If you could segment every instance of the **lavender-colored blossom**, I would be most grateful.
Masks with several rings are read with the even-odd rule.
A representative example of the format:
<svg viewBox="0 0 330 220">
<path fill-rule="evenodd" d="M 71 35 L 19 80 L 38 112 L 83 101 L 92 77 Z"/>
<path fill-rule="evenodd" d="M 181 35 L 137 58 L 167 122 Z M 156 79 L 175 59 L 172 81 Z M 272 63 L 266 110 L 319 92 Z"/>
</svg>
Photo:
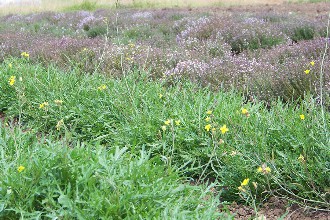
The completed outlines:
<svg viewBox="0 0 330 220">
<path fill-rule="evenodd" d="M 90 15 L 88 16 L 83 18 L 78 25 L 78 28 L 81 29 L 85 26 L 90 24 L 96 20 L 97 19 L 93 16 L 95 15 Z"/>
<path fill-rule="evenodd" d="M 21 51 L 29 51 L 31 62 L 55 63 L 65 69 L 74 63 L 81 71 L 88 73 L 98 71 L 110 75 L 118 76 L 133 69 L 139 69 L 149 72 L 151 77 L 155 79 L 161 78 L 170 81 L 176 79 L 187 79 L 216 88 L 235 88 L 243 92 L 267 101 L 280 97 L 285 100 L 302 97 L 307 91 L 319 98 L 319 74 L 320 64 L 326 40 L 322 34 L 326 24 L 325 19 L 319 16 L 314 18 L 286 13 L 245 13 L 238 11 L 205 14 L 193 13 L 187 10 L 142 10 L 123 9 L 116 12 L 102 9 L 90 13 L 85 11 L 61 13 L 55 12 L 35 13 L 28 15 L 8 15 L 0 18 L 3 28 L 0 32 L 0 60 L 10 56 L 20 57 Z M 313 39 L 294 42 L 292 38 L 293 30 L 307 26 L 313 27 L 314 33 Z M 107 38 L 99 37 L 88 39 L 85 32 L 91 27 L 106 27 L 109 31 Z M 324 92 L 330 94 L 330 76 L 329 71 L 324 71 Z M 324 65 L 326 70 L 330 68 L 329 49 Z M 308 64 L 312 61 L 316 62 L 313 68 Z M 310 74 L 303 73 L 308 67 Z M 107 17 L 107 24 L 103 21 Z"/>
<path fill-rule="evenodd" d="M 145 11 L 143 12 L 137 12 L 133 14 L 132 13 L 132 18 L 135 19 L 150 19 L 154 16 L 153 15 L 151 12 Z"/>
</svg>

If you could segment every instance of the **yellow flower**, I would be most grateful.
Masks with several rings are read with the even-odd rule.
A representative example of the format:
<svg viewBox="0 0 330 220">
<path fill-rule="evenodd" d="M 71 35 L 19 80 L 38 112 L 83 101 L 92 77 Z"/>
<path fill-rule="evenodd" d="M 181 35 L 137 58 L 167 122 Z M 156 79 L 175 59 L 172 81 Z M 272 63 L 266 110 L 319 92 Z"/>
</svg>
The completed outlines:
<svg viewBox="0 0 330 220">
<path fill-rule="evenodd" d="M 9 63 L 8 66 L 10 68 L 12 68 L 12 63 Z"/>
<path fill-rule="evenodd" d="M 104 85 L 99 86 L 98 89 L 99 90 L 101 91 L 106 89 L 107 87 L 107 86 L 103 84 Z"/>
<path fill-rule="evenodd" d="M 20 165 L 17 169 L 17 170 L 19 173 L 23 171 L 25 168 L 24 166 Z"/>
<path fill-rule="evenodd" d="M 212 114 L 212 110 L 208 110 L 206 113 L 206 114 L 211 115 Z"/>
<path fill-rule="evenodd" d="M 269 167 L 265 164 L 261 165 L 263 166 L 257 168 L 257 172 L 260 173 L 266 174 L 271 173 L 271 168 Z"/>
<path fill-rule="evenodd" d="M 29 58 L 29 54 L 27 52 L 23 52 L 22 51 L 21 56 L 25 58 Z"/>
<path fill-rule="evenodd" d="M 180 120 L 176 120 L 175 123 L 178 127 L 179 126 L 181 122 Z"/>
<path fill-rule="evenodd" d="M 42 109 L 48 106 L 50 104 L 48 102 L 44 102 L 40 104 L 39 107 L 41 109 Z"/>
<path fill-rule="evenodd" d="M 306 73 L 304 74 L 309 74 L 310 72 L 310 70 L 308 69 L 304 71 Z"/>
<path fill-rule="evenodd" d="M 242 114 L 247 115 L 245 114 L 249 114 L 248 113 L 247 109 L 243 108 L 242 107 L 241 113 L 242 111 Z"/>
<path fill-rule="evenodd" d="M 246 180 L 245 178 L 241 184 L 241 186 L 245 186 L 248 185 L 249 181 L 249 178 L 246 178 Z"/>
<path fill-rule="evenodd" d="M 162 94 L 159 94 L 159 99 L 160 99 L 164 96 Z"/>
<path fill-rule="evenodd" d="M 164 125 L 160 127 L 162 128 L 161 129 L 164 131 L 166 131 L 166 126 Z"/>
<path fill-rule="evenodd" d="M 261 173 L 263 171 L 262 167 L 258 167 L 257 172 Z"/>
<path fill-rule="evenodd" d="M 58 131 L 59 131 L 64 124 L 64 120 L 62 119 L 59 121 L 58 121 L 56 126 L 55 126 Z"/>
<path fill-rule="evenodd" d="M 220 130 L 222 133 L 223 134 L 224 134 L 229 131 L 229 130 L 226 125 L 223 125 L 220 129 Z"/>
<path fill-rule="evenodd" d="M 270 167 L 266 167 L 265 170 L 265 172 L 266 174 L 271 172 L 271 168 Z"/>
<path fill-rule="evenodd" d="M 239 185 L 238 190 L 242 192 L 246 192 L 246 191 L 241 185 L 240 187 Z"/>
<path fill-rule="evenodd" d="M 316 64 L 314 63 L 316 62 L 312 61 L 310 62 L 311 66 L 314 66 Z"/>
<path fill-rule="evenodd" d="M 164 121 L 165 126 L 166 125 L 170 125 L 171 121 L 169 118 L 168 120 Z"/>
<path fill-rule="evenodd" d="M 210 125 L 212 124 L 208 124 L 205 126 L 205 130 L 208 131 L 210 130 L 212 126 Z"/>
<path fill-rule="evenodd" d="M 216 130 L 216 128 L 212 128 L 212 132 L 215 132 Z"/>
<path fill-rule="evenodd" d="M 301 114 L 300 117 L 301 120 L 304 120 L 305 118 L 304 114 Z"/>
<path fill-rule="evenodd" d="M 131 47 L 131 48 L 135 47 L 135 44 L 131 43 L 130 43 L 127 45 Z"/>
<path fill-rule="evenodd" d="M 54 103 L 58 105 L 60 105 L 64 102 L 61 100 L 54 100 Z"/>
<path fill-rule="evenodd" d="M 298 159 L 300 162 L 305 162 L 305 159 L 303 155 L 301 153 L 300 156 L 299 155 Z"/>
<path fill-rule="evenodd" d="M 206 117 L 205 120 L 207 122 L 208 122 L 212 119 L 210 117 Z"/>
<path fill-rule="evenodd" d="M 10 80 L 8 81 L 10 86 L 13 86 L 14 85 L 16 80 L 16 76 L 12 76 L 8 79 Z"/>
</svg>

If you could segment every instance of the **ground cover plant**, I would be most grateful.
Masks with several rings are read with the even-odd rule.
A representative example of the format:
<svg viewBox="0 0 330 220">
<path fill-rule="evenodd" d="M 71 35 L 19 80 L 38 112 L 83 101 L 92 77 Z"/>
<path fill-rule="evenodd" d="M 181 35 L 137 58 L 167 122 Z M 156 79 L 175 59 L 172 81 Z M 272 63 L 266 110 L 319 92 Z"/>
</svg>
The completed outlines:
<svg viewBox="0 0 330 220">
<path fill-rule="evenodd" d="M 330 79 L 326 32 L 326 16 L 320 12 L 319 16 L 274 12 L 268 13 L 201 9 L 192 14 L 189 10 L 120 10 L 79 11 L 58 13 L 53 12 L 25 15 L 9 15 L 1 18 L 0 39 L 1 47 L 0 82 L 1 142 L 0 217 L 7 219 L 79 218 L 132 219 L 140 218 L 171 219 L 233 219 L 225 206 L 234 202 L 250 205 L 254 210 L 254 216 L 259 216 L 258 209 L 266 202 L 274 197 L 281 198 L 301 206 L 324 211 L 329 210 L 330 167 L 329 106 Z M 325 70 L 321 80 L 320 68 L 323 60 Z"/>
<path fill-rule="evenodd" d="M 95 219 L 131 219 L 136 217 L 161 219 L 168 218 L 180 219 L 201 218 L 215 219 L 221 215 L 216 212 L 218 202 L 213 198 L 202 200 L 209 192 L 199 186 L 190 186 L 179 181 L 181 178 L 175 170 L 163 169 L 161 158 L 151 157 L 147 151 L 143 150 L 134 154 L 128 152 L 128 148 L 110 147 L 106 148 L 98 144 L 91 145 L 77 142 L 71 149 L 65 142 L 51 140 L 50 137 L 37 139 L 34 134 L 24 132 L 18 128 L 11 129 L 1 127 L 1 134 L 1 170 L 0 193 L 1 203 L 0 218 L 5 219 L 82 219 L 90 218 Z"/>
<path fill-rule="evenodd" d="M 50 12 L 25 15 L 9 15 L 2 18 L 2 28 L 0 34 L 0 39 L 2 43 L 0 57 L 14 56 L 19 58 L 22 51 L 29 51 L 31 61 L 41 62 L 46 65 L 53 63 L 67 69 L 74 67 L 89 74 L 97 71 L 114 76 L 122 76 L 124 70 L 138 67 L 152 73 L 152 77 L 157 78 L 165 77 L 170 81 L 189 79 L 203 85 L 209 85 L 216 90 L 220 87 L 228 89 L 235 88 L 252 97 L 257 97 L 270 103 L 279 97 L 286 101 L 301 98 L 308 93 L 317 98 L 320 94 L 318 88 L 319 82 L 317 72 L 320 68 L 321 58 L 324 50 L 326 27 L 326 16 L 320 12 L 318 16 L 273 11 L 268 13 L 258 12 L 251 13 L 231 10 L 217 11 L 199 10 L 195 13 L 185 10 L 145 10 L 141 11 L 123 10 L 116 11 L 108 10 L 99 10 L 94 12 L 80 11 L 66 13 Z M 330 90 L 329 73 L 325 73 L 323 85 L 326 95 Z M 324 10 L 330 4 L 322 4 L 315 11 Z M 324 66 L 329 67 L 328 58 Z"/>
</svg>

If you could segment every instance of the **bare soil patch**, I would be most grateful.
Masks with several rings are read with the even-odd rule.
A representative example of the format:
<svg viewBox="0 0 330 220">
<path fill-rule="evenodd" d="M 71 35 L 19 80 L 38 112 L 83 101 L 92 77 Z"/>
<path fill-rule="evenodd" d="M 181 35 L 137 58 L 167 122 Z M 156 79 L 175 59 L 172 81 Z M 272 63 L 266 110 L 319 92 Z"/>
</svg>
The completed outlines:
<svg viewBox="0 0 330 220">
<path fill-rule="evenodd" d="M 253 208 L 248 206 L 240 205 L 235 203 L 228 207 L 231 214 L 235 214 L 235 220 L 261 219 L 266 220 L 275 220 L 279 219 L 290 220 L 311 220 L 315 219 L 322 220 L 330 220 L 330 211 L 318 211 L 314 210 L 306 209 L 297 205 L 291 205 L 286 201 L 274 197 L 269 199 L 258 211 L 259 218 L 255 218 L 255 214 Z"/>
</svg>

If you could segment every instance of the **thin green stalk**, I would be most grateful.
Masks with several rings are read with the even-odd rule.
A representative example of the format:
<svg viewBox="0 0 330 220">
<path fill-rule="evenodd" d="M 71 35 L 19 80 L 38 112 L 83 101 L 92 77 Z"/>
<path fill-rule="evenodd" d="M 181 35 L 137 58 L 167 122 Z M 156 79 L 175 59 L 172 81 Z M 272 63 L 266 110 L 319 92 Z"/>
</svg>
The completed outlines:
<svg viewBox="0 0 330 220">
<path fill-rule="evenodd" d="M 324 68 L 324 64 L 327 51 L 329 47 L 328 43 L 329 37 L 330 16 L 330 12 L 329 11 L 328 19 L 326 35 L 326 40 L 324 52 L 322 57 L 320 73 L 320 98 L 321 108 L 321 112 L 323 123 L 324 129 L 326 136 L 327 141 L 330 142 L 329 134 L 325 118 L 325 113 L 323 99 L 323 84 Z"/>
</svg>

